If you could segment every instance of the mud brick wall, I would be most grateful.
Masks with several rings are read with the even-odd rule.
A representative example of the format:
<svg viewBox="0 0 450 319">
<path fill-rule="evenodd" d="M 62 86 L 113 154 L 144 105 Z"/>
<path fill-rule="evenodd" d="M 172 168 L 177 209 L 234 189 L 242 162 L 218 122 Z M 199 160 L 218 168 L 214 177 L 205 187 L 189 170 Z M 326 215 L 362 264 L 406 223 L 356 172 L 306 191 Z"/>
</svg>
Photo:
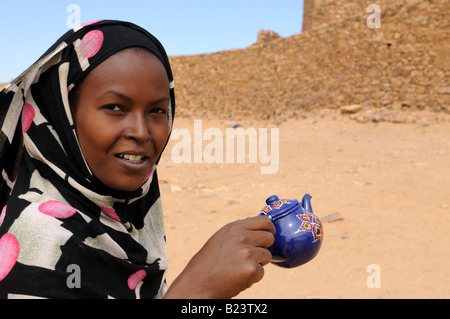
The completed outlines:
<svg viewBox="0 0 450 319">
<path fill-rule="evenodd" d="M 304 30 L 298 34 L 283 38 L 267 30 L 255 35 L 256 43 L 246 48 L 192 56 L 174 56 L 170 58 L 173 65 L 176 87 L 178 114 L 192 116 L 217 116 L 228 119 L 243 117 L 284 120 L 311 110 L 324 108 L 337 109 L 351 105 L 359 105 L 361 109 L 412 110 L 428 110 L 450 114 L 450 68 L 448 54 L 450 50 L 449 27 L 450 3 L 446 0 L 431 1 L 409 0 L 383 1 L 305 0 Z M 381 11 L 381 28 L 368 28 L 366 21 L 373 12 L 366 12 L 367 5 L 377 3 Z"/>
</svg>

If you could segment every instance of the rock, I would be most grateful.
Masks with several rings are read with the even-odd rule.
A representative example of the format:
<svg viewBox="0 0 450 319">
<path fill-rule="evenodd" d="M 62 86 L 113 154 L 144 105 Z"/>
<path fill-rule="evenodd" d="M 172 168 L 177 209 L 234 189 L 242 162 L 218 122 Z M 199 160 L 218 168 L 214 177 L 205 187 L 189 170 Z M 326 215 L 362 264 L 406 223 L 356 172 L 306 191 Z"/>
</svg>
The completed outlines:
<svg viewBox="0 0 450 319">
<path fill-rule="evenodd" d="M 362 110 L 362 105 L 358 104 L 352 104 L 354 105 L 349 105 L 340 107 L 341 113 L 356 113 Z"/>
<path fill-rule="evenodd" d="M 348 239 L 349 237 L 349 236 L 347 232 L 343 232 L 341 235 L 341 239 Z"/>
<path fill-rule="evenodd" d="M 233 205 L 240 204 L 240 202 L 238 200 L 234 199 L 228 199 L 227 201 L 227 205 Z"/>
<path fill-rule="evenodd" d="M 324 217 L 321 217 L 320 219 L 322 223 L 330 223 L 338 221 L 340 221 L 344 220 L 344 218 L 339 212 L 335 212 L 335 213 L 330 214 Z"/>
<path fill-rule="evenodd" d="M 238 123 L 239 122 L 234 121 L 227 121 L 227 123 L 230 129 L 231 128 L 238 128 L 242 126 Z"/>
<path fill-rule="evenodd" d="M 163 177 L 159 179 L 160 183 L 163 184 L 171 184 L 179 181 L 175 178 L 173 177 L 169 177 L 165 176 L 167 177 Z"/>
<path fill-rule="evenodd" d="M 257 39 L 257 43 L 266 42 L 276 39 L 280 38 L 280 36 L 275 31 L 269 30 L 261 30 L 258 32 Z"/>
<path fill-rule="evenodd" d="M 179 186 L 175 185 L 171 185 L 170 188 L 171 193 L 178 193 L 182 191 L 182 188 Z"/>
</svg>

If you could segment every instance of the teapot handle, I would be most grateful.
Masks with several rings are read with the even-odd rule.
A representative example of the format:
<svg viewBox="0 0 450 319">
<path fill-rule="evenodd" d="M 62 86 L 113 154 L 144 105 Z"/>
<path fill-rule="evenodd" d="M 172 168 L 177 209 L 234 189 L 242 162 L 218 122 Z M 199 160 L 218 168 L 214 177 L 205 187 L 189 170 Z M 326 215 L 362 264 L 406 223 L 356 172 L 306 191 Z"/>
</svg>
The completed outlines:
<svg viewBox="0 0 450 319">
<path fill-rule="evenodd" d="M 301 205 L 307 212 L 312 213 L 313 213 L 313 210 L 311 204 L 311 200 L 312 196 L 309 194 L 305 194 L 302 199 L 302 201 Z"/>
</svg>

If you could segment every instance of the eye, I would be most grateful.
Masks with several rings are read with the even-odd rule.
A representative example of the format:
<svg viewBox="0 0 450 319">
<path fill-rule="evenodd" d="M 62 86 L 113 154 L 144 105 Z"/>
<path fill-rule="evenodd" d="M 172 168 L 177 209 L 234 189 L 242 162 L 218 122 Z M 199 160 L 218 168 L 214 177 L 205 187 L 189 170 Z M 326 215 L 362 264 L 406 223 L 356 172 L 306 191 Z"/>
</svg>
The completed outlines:
<svg viewBox="0 0 450 319">
<path fill-rule="evenodd" d="M 159 114 L 167 114 L 167 109 L 165 108 L 160 107 L 156 107 L 152 109 L 151 109 L 150 113 Z"/>
<path fill-rule="evenodd" d="M 123 107 L 119 105 L 115 104 L 107 104 L 109 105 L 105 105 L 101 108 L 108 110 L 113 111 L 122 111 L 123 109 Z"/>
</svg>

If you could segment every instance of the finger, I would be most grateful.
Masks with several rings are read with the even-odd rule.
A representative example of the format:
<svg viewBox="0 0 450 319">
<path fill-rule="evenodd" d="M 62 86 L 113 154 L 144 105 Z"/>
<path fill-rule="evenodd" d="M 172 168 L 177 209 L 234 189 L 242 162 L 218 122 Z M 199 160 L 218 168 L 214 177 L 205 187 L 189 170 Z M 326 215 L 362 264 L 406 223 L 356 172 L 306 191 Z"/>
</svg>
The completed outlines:
<svg viewBox="0 0 450 319">
<path fill-rule="evenodd" d="M 242 274 L 244 275 L 241 277 L 246 279 L 242 282 L 245 282 L 246 287 L 244 289 L 250 288 L 253 284 L 260 281 L 264 276 L 265 271 L 263 266 L 262 264 L 255 261 L 247 264 L 245 268 L 242 269 Z"/>
<path fill-rule="evenodd" d="M 244 220 L 245 224 L 245 227 L 249 230 L 262 230 L 272 232 L 270 233 L 275 234 L 276 230 L 274 225 L 270 218 L 266 216 L 254 216 L 256 217 L 251 217 Z"/>
<path fill-rule="evenodd" d="M 262 280 L 263 276 L 264 278 L 265 271 L 262 265 L 260 264 L 258 265 L 257 266 L 257 270 L 254 274 L 252 281 L 248 288 L 254 283 L 256 283 Z"/>
<path fill-rule="evenodd" d="M 265 273 L 264 266 L 270 262 L 272 258 L 271 254 L 267 249 L 263 248 L 255 248 L 258 249 L 259 259 L 258 263 L 254 266 L 256 267 L 254 272 L 252 278 L 250 286 L 254 283 L 258 282 L 263 278 Z"/>
<path fill-rule="evenodd" d="M 269 263 L 272 259 L 272 255 L 269 250 L 265 248 L 258 247 L 255 249 L 258 249 L 259 258 L 258 260 L 260 265 L 263 266 L 264 266 Z"/>
<path fill-rule="evenodd" d="M 273 245 L 275 239 L 274 238 L 274 234 L 268 231 L 250 231 L 251 240 L 251 244 L 256 247 L 268 248 Z"/>
</svg>

